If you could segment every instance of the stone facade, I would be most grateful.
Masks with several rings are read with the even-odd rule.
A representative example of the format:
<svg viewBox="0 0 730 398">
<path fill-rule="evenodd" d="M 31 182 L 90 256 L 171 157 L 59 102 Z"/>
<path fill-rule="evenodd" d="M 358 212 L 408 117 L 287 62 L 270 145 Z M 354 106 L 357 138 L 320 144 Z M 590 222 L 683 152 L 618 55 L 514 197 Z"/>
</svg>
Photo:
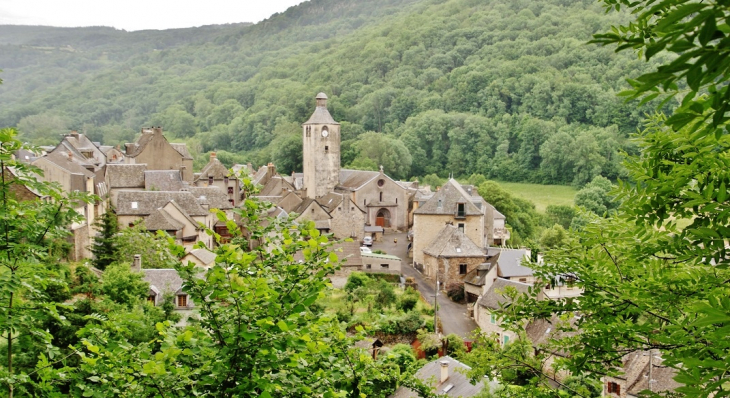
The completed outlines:
<svg viewBox="0 0 730 398">
<path fill-rule="evenodd" d="M 394 274 L 401 274 L 401 259 L 396 256 L 371 253 L 364 253 L 360 256 L 362 257 L 362 271 L 367 272 L 389 273 Z"/>
<path fill-rule="evenodd" d="M 340 124 L 334 121 L 327 109 L 327 96 L 323 93 L 319 93 L 316 98 L 317 104 L 315 111 L 308 121 L 303 124 L 303 159 L 304 187 L 307 192 L 307 197 L 314 199 L 319 198 L 333 191 L 338 182 L 340 169 Z"/>
<path fill-rule="evenodd" d="M 433 280 L 439 280 L 443 287 L 453 283 L 463 282 L 466 273 L 474 270 L 484 261 L 484 257 L 459 257 L 451 258 L 443 257 L 439 258 L 425 253 L 424 262 L 424 275 Z M 466 264 L 466 272 L 460 273 L 462 264 Z"/>
<path fill-rule="evenodd" d="M 443 229 L 445 225 L 452 225 L 458 228 L 460 224 L 464 224 L 464 234 L 476 244 L 482 241 L 484 224 L 482 216 L 466 216 L 465 218 L 456 220 L 453 215 L 422 215 L 416 214 L 414 218 L 413 231 L 413 249 L 414 263 L 421 265 L 425 263 L 423 251 L 436 237 L 439 231 Z"/>
<path fill-rule="evenodd" d="M 406 188 L 386 175 L 382 170 L 378 172 L 349 170 L 343 170 L 340 174 L 340 183 L 337 188 L 338 192 L 349 193 L 353 201 L 366 211 L 365 223 L 372 226 L 380 226 L 385 229 L 405 231 L 409 228 L 409 220 L 408 216 L 412 202 L 412 198 L 415 191 Z"/>
<path fill-rule="evenodd" d="M 156 128 L 142 129 L 142 134 L 139 138 L 136 143 L 130 143 L 126 144 L 126 156 L 125 161 L 129 164 L 147 164 L 147 170 L 179 170 L 184 181 L 193 182 L 193 158 L 188 152 L 184 144 L 172 144 L 167 141 L 160 127 L 154 127 Z"/>
<path fill-rule="evenodd" d="M 357 242 L 362 240 L 364 236 L 364 231 L 362 227 L 365 222 L 365 212 L 355 205 L 350 198 L 346 197 L 336 206 L 331 207 L 329 213 L 332 218 L 330 222 L 331 228 L 331 232 L 338 238 L 342 239 L 350 237 Z"/>
</svg>

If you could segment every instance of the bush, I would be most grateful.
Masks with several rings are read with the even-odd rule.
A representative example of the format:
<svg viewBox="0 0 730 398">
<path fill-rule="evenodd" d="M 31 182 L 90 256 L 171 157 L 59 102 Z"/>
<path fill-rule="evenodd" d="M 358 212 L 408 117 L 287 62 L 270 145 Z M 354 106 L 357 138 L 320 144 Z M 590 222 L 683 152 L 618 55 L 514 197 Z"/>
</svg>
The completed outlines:
<svg viewBox="0 0 730 398">
<path fill-rule="evenodd" d="M 344 309 L 339 309 L 336 313 L 336 317 L 339 323 L 340 322 L 349 323 L 352 318 L 352 316 L 348 310 Z"/>
<path fill-rule="evenodd" d="M 400 370 L 402 375 L 410 366 L 416 362 L 416 358 L 414 353 L 412 347 L 406 344 L 396 344 L 387 354 L 384 360 L 386 362 L 390 362 L 396 364 Z"/>
<path fill-rule="evenodd" d="M 369 277 L 365 274 L 361 272 L 352 272 L 349 276 L 347 281 L 344 287 L 344 290 L 350 293 L 354 291 L 358 288 L 363 287 L 369 282 Z"/>
<path fill-rule="evenodd" d="M 413 310 L 416 306 L 420 298 L 420 293 L 416 292 L 413 288 L 408 287 L 403 294 L 400 299 L 398 303 L 398 308 L 405 312 L 409 312 Z"/>
<path fill-rule="evenodd" d="M 390 307 L 392 305 L 396 304 L 397 300 L 393 286 L 386 282 L 381 279 L 374 287 L 377 292 L 375 299 L 375 306 L 381 309 Z"/>
<path fill-rule="evenodd" d="M 446 354 L 456 359 L 461 359 L 459 358 L 466 354 L 466 348 L 464 344 L 464 340 L 459 336 L 453 333 L 446 336 L 447 346 Z"/>
<path fill-rule="evenodd" d="M 379 326 L 378 330 L 383 333 L 388 334 L 409 334 L 418 331 L 424 323 L 419 314 L 414 312 L 411 312 L 395 317 L 389 317 Z"/>
<path fill-rule="evenodd" d="M 447 295 L 452 301 L 457 302 L 461 302 L 465 299 L 464 288 L 464 282 L 454 282 L 456 283 L 451 283 L 447 285 L 446 289 Z"/>
</svg>

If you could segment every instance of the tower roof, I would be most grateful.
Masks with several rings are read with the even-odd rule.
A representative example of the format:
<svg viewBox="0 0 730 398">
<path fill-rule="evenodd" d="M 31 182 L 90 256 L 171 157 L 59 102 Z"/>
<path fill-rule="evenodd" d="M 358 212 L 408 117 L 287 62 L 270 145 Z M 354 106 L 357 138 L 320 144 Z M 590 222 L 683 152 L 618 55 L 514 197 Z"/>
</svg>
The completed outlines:
<svg viewBox="0 0 730 398">
<path fill-rule="evenodd" d="M 340 125 L 332 117 L 327 109 L 327 100 L 328 98 L 326 94 L 321 91 L 316 97 L 316 101 L 317 105 L 314 112 L 310 118 L 303 125 L 312 124 L 323 124 Z"/>
<path fill-rule="evenodd" d="M 327 95 L 323 92 L 321 92 L 317 94 L 316 99 L 326 99 L 324 100 L 328 99 Z"/>
</svg>

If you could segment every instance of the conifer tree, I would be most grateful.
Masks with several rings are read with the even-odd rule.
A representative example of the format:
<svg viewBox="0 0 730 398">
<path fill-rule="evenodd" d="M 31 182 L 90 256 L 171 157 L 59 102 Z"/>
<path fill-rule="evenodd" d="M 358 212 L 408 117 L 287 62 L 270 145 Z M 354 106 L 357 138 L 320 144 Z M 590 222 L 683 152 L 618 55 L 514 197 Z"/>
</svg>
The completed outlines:
<svg viewBox="0 0 730 398">
<path fill-rule="evenodd" d="M 117 249 L 117 245 L 115 241 L 116 235 L 119 229 L 116 215 L 113 209 L 110 208 L 98 219 L 95 225 L 100 232 L 94 239 L 91 250 L 94 256 L 92 263 L 98 269 L 103 270 L 109 265 L 115 261 L 118 256 Z"/>
</svg>

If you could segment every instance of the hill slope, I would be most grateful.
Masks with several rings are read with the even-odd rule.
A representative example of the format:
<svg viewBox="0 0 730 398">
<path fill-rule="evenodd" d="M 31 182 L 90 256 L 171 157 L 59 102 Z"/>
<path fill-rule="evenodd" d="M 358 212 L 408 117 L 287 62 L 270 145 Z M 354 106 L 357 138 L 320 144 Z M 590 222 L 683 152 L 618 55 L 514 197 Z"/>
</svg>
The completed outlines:
<svg viewBox="0 0 730 398">
<path fill-rule="evenodd" d="M 593 33 L 603 31 L 623 17 L 615 14 L 608 15 L 592 1 L 540 0 L 384 0 L 365 2 L 350 0 L 312 0 L 253 26 L 234 25 L 156 32 L 126 32 L 93 28 L 66 31 L 68 37 L 40 32 L 8 33 L 0 27 L 0 66 L 6 83 L 0 87 L 0 125 L 18 125 L 27 138 L 39 142 L 55 142 L 57 134 L 75 127 L 108 144 L 130 140 L 141 126 L 155 124 L 189 142 L 194 151 L 223 150 L 239 153 L 258 164 L 273 159 L 284 173 L 299 167 L 301 147 L 299 124 L 310 115 L 313 95 L 322 90 L 330 96 L 330 111 L 343 125 L 343 162 L 371 168 L 382 164 L 399 178 L 436 173 L 442 176 L 478 173 L 502 180 L 581 184 L 600 173 L 614 179 L 620 173 L 618 149 L 628 149 L 625 139 L 649 108 L 623 104 L 614 94 L 624 87 L 624 79 L 650 68 L 632 56 L 585 44 Z M 406 147 L 408 155 L 385 160 L 385 151 L 361 151 L 369 143 L 358 139 L 367 130 L 387 134 L 377 145 Z"/>
</svg>

